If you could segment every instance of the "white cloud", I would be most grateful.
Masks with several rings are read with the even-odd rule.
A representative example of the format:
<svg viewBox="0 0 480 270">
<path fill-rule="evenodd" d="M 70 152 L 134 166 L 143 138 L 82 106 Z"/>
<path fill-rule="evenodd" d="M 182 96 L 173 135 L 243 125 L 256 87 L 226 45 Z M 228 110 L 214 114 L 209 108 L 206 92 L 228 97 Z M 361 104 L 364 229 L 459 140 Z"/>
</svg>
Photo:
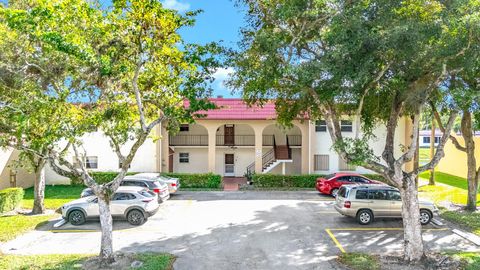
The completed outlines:
<svg viewBox="0 0 480 270">
<path fill-rule="evenodd" d="M 213 83 L 214 93 L 217 95 L 230 96 L 232 95 L 231 91 L 225 84 L 225 82 L 234 71 L 235 70 L 231 67 L 227 67 L 229 68 L 220 68 L 215 71 L 212 76 L 216 79 Z"/>
<path fill-rule="evenodd" d="M 176 0 L 166 0 L 164 1 L 163 2 L 163 6 L 168 9 L 174 9 L 180 12 L 182 12 L 186 11 L 190 9 L 190 4 L 188 3 L 182 3 Z"/>
</svg>

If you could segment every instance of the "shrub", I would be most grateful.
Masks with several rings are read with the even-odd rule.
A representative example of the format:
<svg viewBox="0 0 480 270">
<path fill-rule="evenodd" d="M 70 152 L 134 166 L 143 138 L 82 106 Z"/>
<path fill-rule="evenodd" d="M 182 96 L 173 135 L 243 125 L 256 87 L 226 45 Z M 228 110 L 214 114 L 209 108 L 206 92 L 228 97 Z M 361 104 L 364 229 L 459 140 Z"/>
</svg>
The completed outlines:
<svg viewBox="0 0 480 270">
<path fill-rule="evenodd" d="M 376 180 L 381 182 L 389 184 L 385 178 L 382 175 L 378 174 L 361 174 L 368 178 L 372 180 Z"/>
<path fill-rule="evenodd" d="M 24 195 L 24 190 L 21 188 L 6 188 L 8 189 L 0 190 L 0 213 L 8 212 L 9 211 L 13 210 L 18 207 L 22 200 Z"/>
<path fill-rule="evenodd" d="M 308 174 L 310 175 L 286 175 L 264 174 L 254 174 L 252 177 L 253 184 L 257 187 L 263 187 L 268 188 L 275 187 L 290 188 L 288 187 L 305 188 L 314 188 L 317 178 L 323 175 Z"/>
<path fill-rule="evenodd" d="M 95 179 L 96 183 L 101 184 L 107 183 L 113 180 L 118 174 L 118 172 L 90 172 L 89 174 Z M 82 180 L 78 180 L 81 182 L 77 182 L 73 180 L 72 179 L 72 183 L 75 184 L 83 184 Z M 136 174 L 136 172 L 128 172 L 127 175 L 131 175 Z"/>
<path fill-rule="evenodd" d="M 179 178 L 181 186 L 187 188 L 221 188 L 222 177 L 219 175 L 211 173 L 200 173 L 196 174 L 178 173 L 163 173 L 161 174 L 170 177 Z"/>
</svg>

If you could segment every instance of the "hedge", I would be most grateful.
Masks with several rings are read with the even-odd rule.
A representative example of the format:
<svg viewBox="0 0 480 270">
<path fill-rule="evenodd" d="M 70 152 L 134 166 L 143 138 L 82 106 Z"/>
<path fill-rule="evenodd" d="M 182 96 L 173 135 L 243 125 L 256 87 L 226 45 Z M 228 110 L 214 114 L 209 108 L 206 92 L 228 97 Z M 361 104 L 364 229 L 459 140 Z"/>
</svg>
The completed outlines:
<svg viewBox="0 0 480 270">
<path fill-rule="evenodd" d="M 21 188 L 6 188 L 8 189 L 0 190 L 0 213 L 8 212 L 13 210 L 19 206 L 23 198 L 24 194 L 24 190 Z"/>
<path fill-rule="evenodd" d="M 211 173 L 200 173 L 196 174 L 178 173 L 163 173 L 161 174 L 170 177 L 179 178 L 181 187 L 188 188 L 221 188 L 222 181 L 222 177 L 219 175 Z"/>
<path fill-rule="evenodd" d="M 100 184 L 107 183 L 113 180 L 118 174 L 118 172 L 90 172 L 89 174 L 95 179 L 96 183 Z M 128 172 L 127 175 L 131 175 L 136 174 L 136 172 Z M 77 184 L 84 184 L 82 183 L 74 183 Z"/>
<path fill-rule="evenodd" d="M 276 187 L 280 187 L 285 188 L 289 187 L 306 188 L 315 188 L 316 179 L 324 175 L 317 175 L 313 174 L 305 175 L 286 175 L 264 174 L 254 174 L 252 177 L 252 181 L 255 187 L 261 187 L 267 188 Z"/>
<path fill-rule="evenodd" d="M 293 187 L 298 188 L 315 188 L 316 179 L 325 175 L 310 174 L 306 175 L 287 175 L 265 174 L 252 174 L 252 181 L 255 187 L 268 188 L 276 187 L 285 188 L 289 188 Z M 362 174 L 366 177 L 373 180 L 377 180 L 386 183 L 386 181 L 381 175 L 375 174 Z"/>
</svg>

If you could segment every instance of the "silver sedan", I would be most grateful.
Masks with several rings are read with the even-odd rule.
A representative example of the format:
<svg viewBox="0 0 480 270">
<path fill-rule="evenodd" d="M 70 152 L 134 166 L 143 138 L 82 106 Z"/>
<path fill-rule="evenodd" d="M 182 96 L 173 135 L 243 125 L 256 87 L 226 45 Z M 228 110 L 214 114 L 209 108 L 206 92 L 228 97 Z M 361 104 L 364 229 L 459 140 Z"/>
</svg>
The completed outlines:
<svg viewBox="0 0 480 270">
<path fill-rule="evenodd" d="M 178 191 L 180 187 L 180 183 L 179 178 L 175 178 L 162 175 L 158 173 L 139 173 L 134 175 L 134 177 L 136 177 L 148 179 L 153 179 L 158 180 L 167 184 L 169 189 L 170 194 L 174 193 Z"/>
</svg>

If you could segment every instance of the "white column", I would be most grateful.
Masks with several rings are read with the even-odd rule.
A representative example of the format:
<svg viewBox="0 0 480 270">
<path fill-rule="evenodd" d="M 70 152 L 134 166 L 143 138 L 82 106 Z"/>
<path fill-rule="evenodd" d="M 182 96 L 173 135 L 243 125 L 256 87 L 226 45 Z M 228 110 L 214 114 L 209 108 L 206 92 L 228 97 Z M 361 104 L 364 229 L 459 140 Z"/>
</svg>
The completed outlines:
<svg viewBox="0 0 480 270">
<path fill-rule="evenodd" d="M 258 128 L 254 128 L 255 134 L 255 173 L 262 173 L 263 168 L 262 167 L 263 146 L 263 142 L 262 137 L 263 129 Z"/>
<path fill-rule="evenodd" d="M 208 171 L 214 173 L 216 172 L 216 128 L 208 128 Z"/>
</svg>

